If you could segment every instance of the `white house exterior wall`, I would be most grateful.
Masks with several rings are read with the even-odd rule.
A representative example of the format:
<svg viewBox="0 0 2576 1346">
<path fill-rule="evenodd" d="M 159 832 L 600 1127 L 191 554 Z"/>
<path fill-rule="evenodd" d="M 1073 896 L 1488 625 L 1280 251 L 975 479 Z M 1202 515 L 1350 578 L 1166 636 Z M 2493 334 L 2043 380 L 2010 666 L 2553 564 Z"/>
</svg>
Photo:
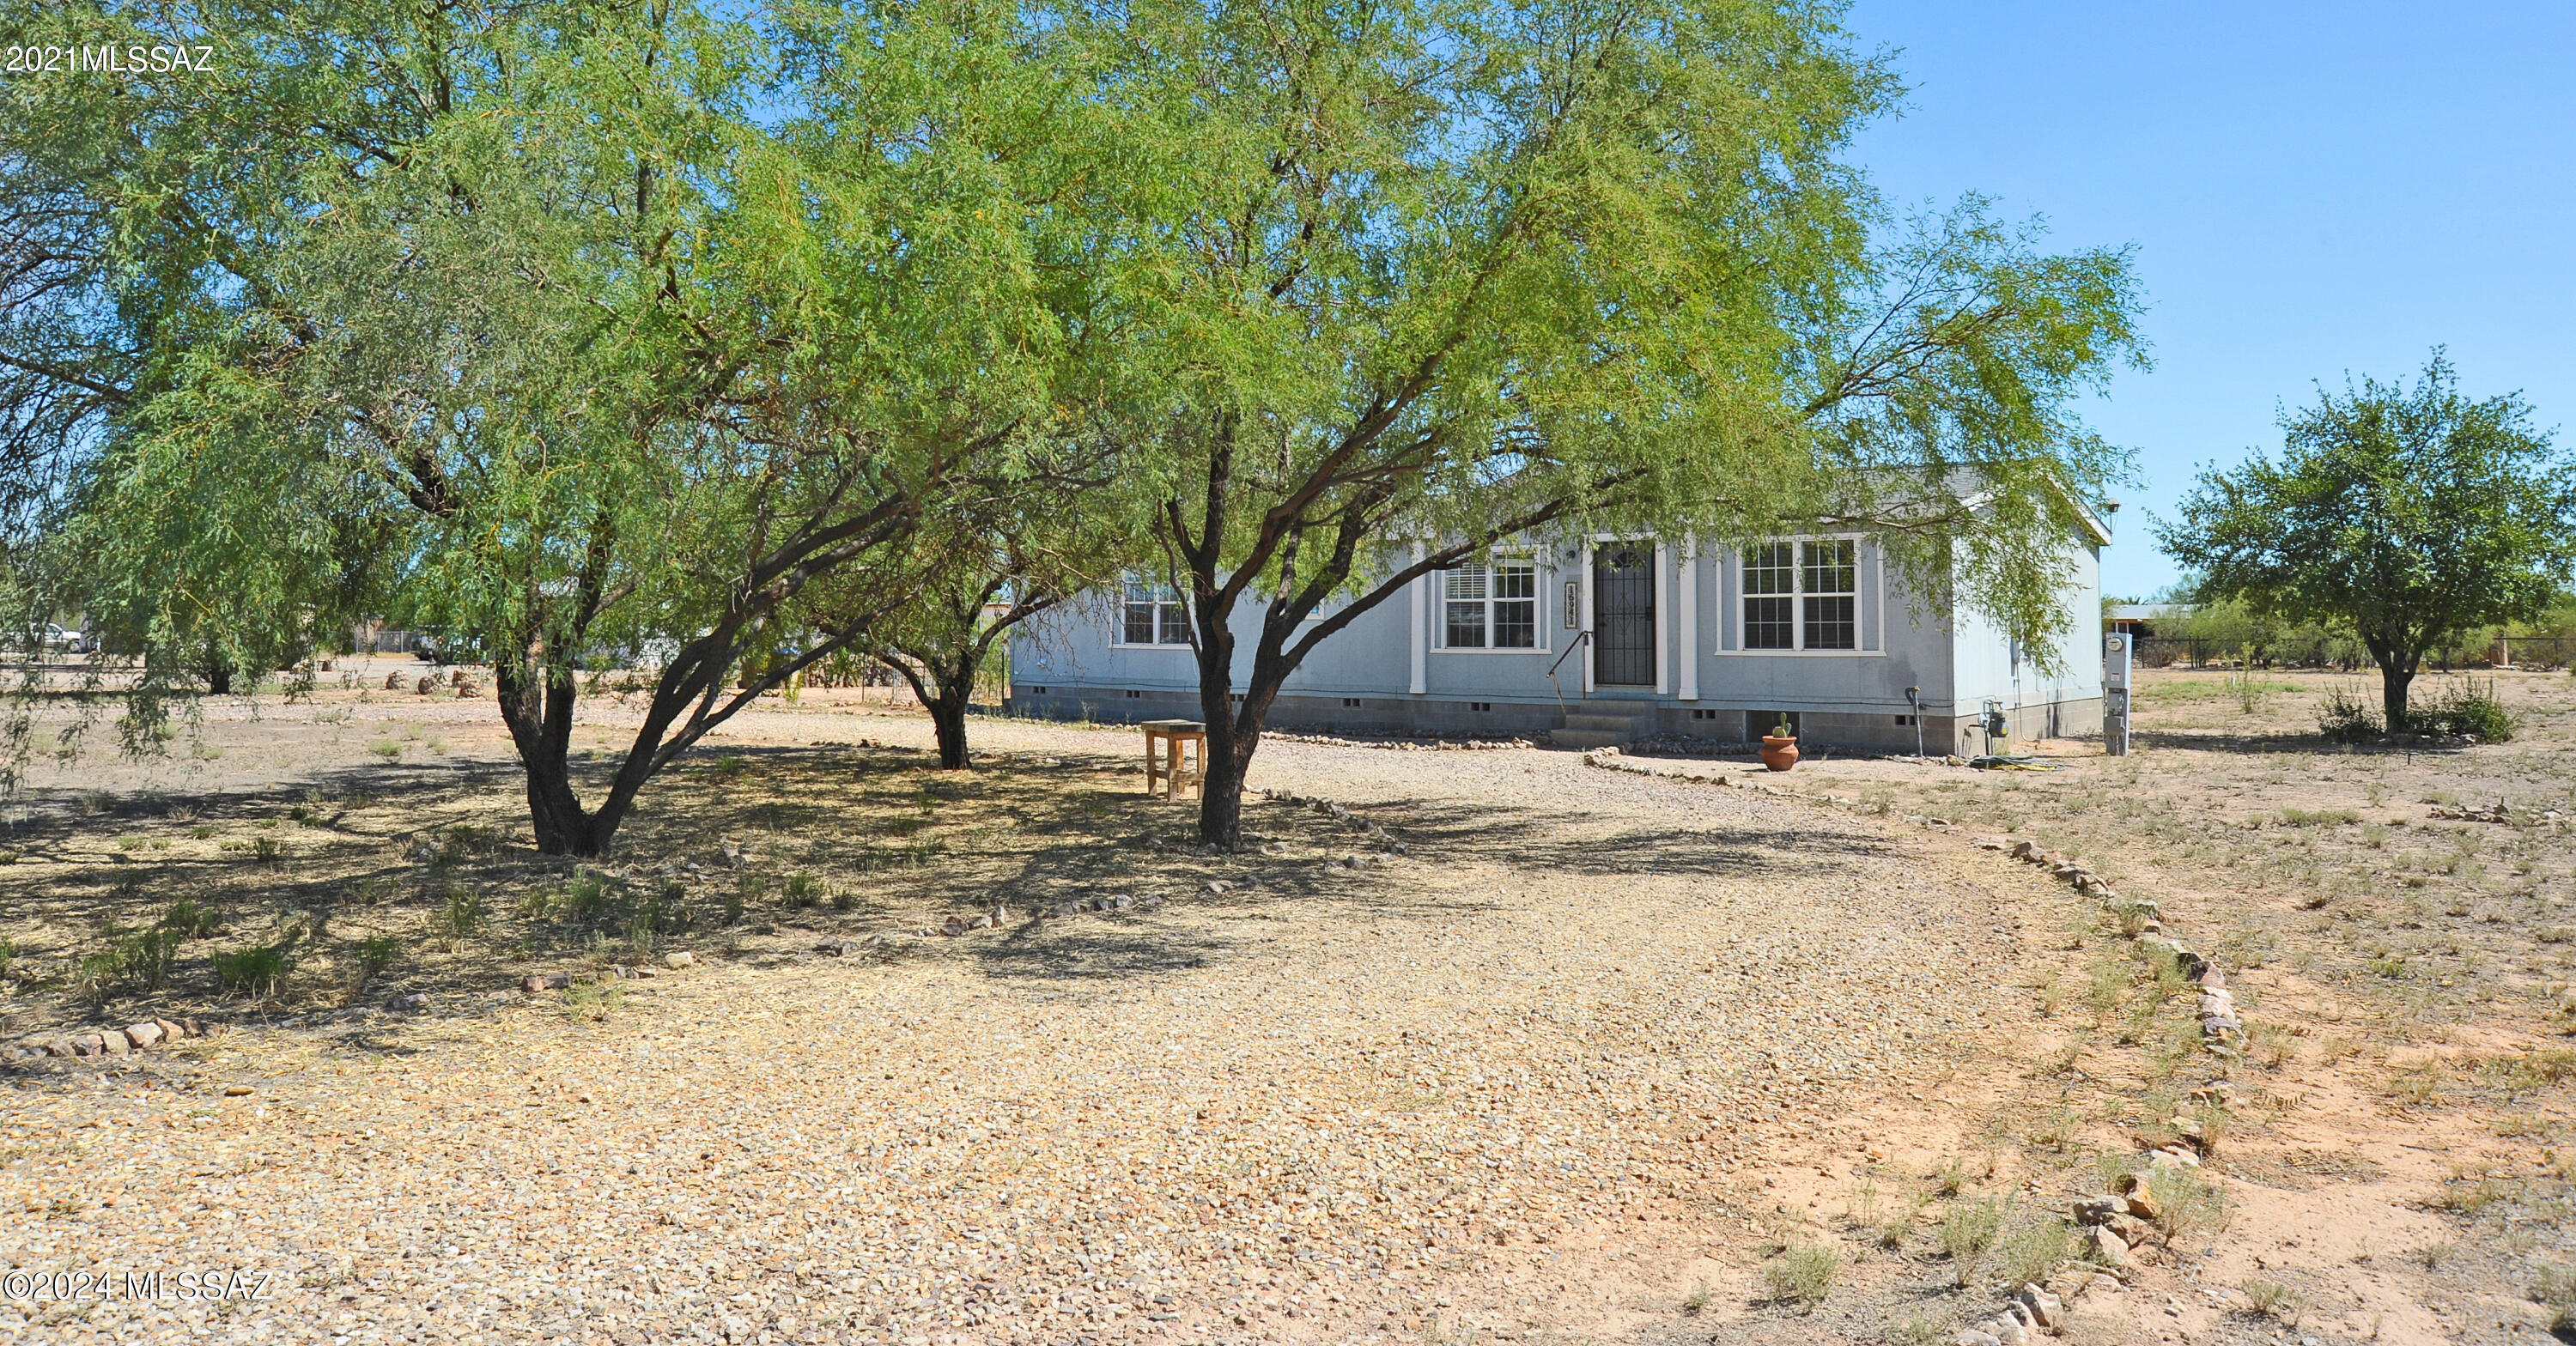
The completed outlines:
<svg viewBox="0 0 2576 1346">
<path fill-rule="evenodd" d="M 1593 621 L 1586 569 L 1562 548 L 1537 550 L 1540 650 L 1439 649 L 1444 604 L 1437 577 L 1425 580 L 1424 602 L 1397 593 L 1329 639 L 1289 678 L 1271 723 L 1366 732 L 1533 734 L 1562 724 L 1560 705 L 1615 702 L 1650 712 L 1659 731 L 1737 743 L 1758 730 L 1751 720 L 1791 712 L 1810 744 L 1912 750 L 1917 738 L 1906 688 L 1919 688 L 1924 745 L 1932 752 L 1977 750 L 1974 721 L 1988 696 L 2014 715 L 2016 734 L 2099 732 L 2099 609 L 2097 555 L 2089 545 L 2072 549 L 2077 576 L 2066 597 L 2073 625 L 2061 678 L 2041 680 L 2027 659 L 2015 677 L 2008 640 L 1973 614 L 1944 624 L 1890 586 L 1876 547 L 1858 546 L 1857 650 L 1780 652 L 1743 649 L 1740 559 L 1731 548 L 1657 547 L 1657 688 L 1585 687 L 1588 655 L 1563 622 L 1564 585 L 1576 581 L 1581 621 Z M 1194 661 L 1187 646 L 1137 647 L 1116 643 L 1120 604 L 1106 596 L 1077 602 L 1013 636 L 1010 705 L 1015 712 L 1117 721 L 1201 716 Z M 1248 668 L 1259 615 L 1251 610 L 1238 617 L 1236 690 Z M 1694 603 L 1688 622 L 1680 616 L 1685 595 Z"/>
</svg>

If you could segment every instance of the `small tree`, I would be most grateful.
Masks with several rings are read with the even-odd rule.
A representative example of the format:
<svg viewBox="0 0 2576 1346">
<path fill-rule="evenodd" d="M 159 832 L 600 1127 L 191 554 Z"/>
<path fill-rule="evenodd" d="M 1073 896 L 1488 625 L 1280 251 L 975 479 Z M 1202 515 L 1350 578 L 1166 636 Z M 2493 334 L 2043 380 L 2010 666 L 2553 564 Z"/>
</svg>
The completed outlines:
<svg viewBox="0 0 2576 1346">
<path fill-rule="evenodd" d="M 1895 80 L 1816 8 L 1735 1 L 1453 6 L 1410 0 L 1346 10 L 1258 0 L 1186 5 L 1149 0 L 1064 25 L 1104 66 L 1097 83 L 1127 121 L 1127 163 L 1091 183 L 1101 250 L 1121 258 L 1121 304 L 1107 314 L 1154 377 L 1122 391 L 1164 566 L 1187 605 L 1208 742 L 1201 839 L 1236 847 L 1245 775 L 1283 683 L 1316 648 L 1410 584 L 1518 534 L 1693 528 L 1720 539 L 1825 522 L 1882 531 L 1897 561 L 2047 649 L 2076 508 L 2124 463 L 2064 412 L 2068 394 L 2138 350 L 2127 258 L 2115 250 L 2049 257 L 1973 200 L 1894 247 L 1872 248 L 1881 207 L 1841 154 L 1856 126 L 1893 105 Z"/>
<path fill-rule="evenodd" d="M 2412 388 L 2366 378 L 2339 394 L 2320 388 L 2316 406 L 2283 417 L 2284 445 L 2278 462 L 2260 454 L 2234 470 L 2205 469 L 2176 520 L 2155 527 L 2161 548 L 2198 575 L 2203 597 L 2240 599 L 2258 615 L 2326 619 L 2351 630 L 2383 674 L 2383 709 L 2390 730 L 2408 724 L 2408 690 L 2422 660 L 2476 626 L 2535 617 L 2545 610 L 2576 564 L 2576 470 L 2531 423 L 2530 409 L 2515 393 L 2474 401 L 2459 393 L 2453 368 L 2438 349 Z"/>
<path fill-rule="evenodd" d="M 553 12 L 463 5 L 414 14 L 318 5 L 225 14 L 224 47 L 241 58 L 225 84 L 184 83 L 153 99 L 117 97 L 102 81 L 56 80 L 0 103 L 0 145 L 42 153 L 85 250 L 42 314 L 1 318 L 0 466 L 23 438 L 60 461 L 53 590 L 87 598 L 106 574 L 137 595 L 147 688 L 206 649 L 206 609 L 258 631 L 358 570 L 347 592 L 381 593 L 418 625 L 491 656 L 499 710 L 522 760 L 534 840 L 546 854 L 599 855 L 647 782 L 723 720 L 811 663 L 856 646 L 908 594 L 902 548 L 914 531 L 1003 470 L 1026 422 L 1048 411 L 1058 325 L 1046 299 L 1071 283 L 1030 255 L 1054 161 L 1024 151 L 1047 100 L 1007 17 L 972 10 L 842 13 L 789 5 L 733 20 L 685 3 Z M 568 759 L 584 671 L 664 650 L 639 726 L 601 792 L 585 800 Z M 73 539 L 95 545 L 106 567 L 84 572 Z"/>
<path fill-rule="evenodd" d="M 1093 457 L 1088 470 L 1034 460 L 1040 471 L 996 496 L 958 509 L 918 537 L 915 548 L 930 573 L 913 598 L 879 626 L 878 656 L 906 680 L 933 720 L 942 769 L 963 769 L 970 764 L 966 719 L 974 689 L 995 645 L 1016 627 L 1082 593 L 1115 582 L 1124 562 L 1134 556 L 1142 530 L 1120 514 L 1100 457 Z"/>
</svg>

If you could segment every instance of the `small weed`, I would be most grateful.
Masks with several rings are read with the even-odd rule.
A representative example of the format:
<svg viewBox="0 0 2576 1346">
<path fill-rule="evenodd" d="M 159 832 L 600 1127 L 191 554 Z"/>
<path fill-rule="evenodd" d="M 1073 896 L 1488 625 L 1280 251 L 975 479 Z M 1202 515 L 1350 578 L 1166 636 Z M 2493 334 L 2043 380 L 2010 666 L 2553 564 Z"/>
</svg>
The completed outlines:
<svg viewBox="0 0 2576 1346">
<path fill-rule="evenodd" d="M 2457 1256 L 2460 1250 L 2457 1245 L 2447 1242 L 2436 1242 L 2410 1250 L 2406 1255 L 2408 1259 L 2421 1265 L 2428 1271 L 2438 1270 L 2443 1263 Z"/>
<path fill-rule="evenodd" d="M 366 985 L 392 966 L 400 955 L 401 943 L 390 935 L 377 935 L 361 940 L 356 951 L 356 989 L 363 990 Z"/>
<path fill-rule="evenodd" d="M 2284 825 L 2296 827 L 2351 825 L 2361 822 L 2360 813 L 2351 809 L 2335 809 L 2309 810 L 2292 807 L 2281 810 L 2281 820 Z"/>
<path fill-rule="evenodd" d="M 1964 1161 L 1953 1156 L 1930 1176 L 1936 1195 L 1945 1198 L 1955 1197 L 1965 1188 L 1969 1175 Z"/>
<path fill-rule="evenodd" d="M 1713 1296 L 1712 1289 L 1704 1279 L 1697 1282 L 1691 1292 L 1681 1301 L 1680 1310 L 1684 1315 L 1697 1315 L 1705 1311 Z"/>
<path fill-rule="evenodd" d="M 2530 1298 L 2549 1310 L 2548 1331 L 2563 1335 L 2576 1328 L 2576 1269 L 2551 1263 L 2542 1263 L 2528 1293 Z"/>
<path fill-rule="evenodd" d="M 2152 1223 L 2172 1241 L 2221 1227 L 2227 1218 L 2224 1192 L 2194 1170 L 2181 1168 L 2157 1168 L 2148 1172 L 2147 1191 L 2156 1212 Z"/>
<path fill-rule="evenodd" d="M 812 907 L 818 899 L 819 887 L 813 875 L 800 872 L 787 877 L 783 885 L 782 898 L 788 907 L 801 910 Z"/>
<path fill-rule="evenodd" d="M 286 851 L 283 843 L 277 837 L 262 835 L 252 839 L 251 849 L 256 862 L 274 867 L 281 867 L 285 864 Z"/>
<path fill-rule="evenodd" d="M 2294 1324 L 2305 1301 L 2298 1292 L 2281 1282 L 2257 1277 L 2240 1282 L 2239 1290 L 2246 1296 L 2254 1314 L 2281 1322 L 2286 1325 Z"/>
<path fill-rule="evenodd" d="M 289 950 L 284 945 L 262 945 L 215 956 L 213 963 L 218 980 L 226 989 L 255 997 L 274 996 L 290 968 Z"/>
<path fill-rule="evenodd" d="M 624 989 L 621 983 L 613 981 L 603 982 L 585 982 L 568 988 L 562 994 L 565 1011 L 574 1018 L 588 1022 L 603 1022 L 622 1005 Z"/>
<path fill-rule="evenodd" d="M 563 895 L 563 911 L 569 919 L 586 922 L 598 920 L 610 914 L 615 904 L 613 892 L 604 877 L 584 871 L 566 884 Z"/>
<path fill-rule="evenodd" d="M 2013 1229 L 1994 1246 L 1995 1269 L 2007 1287 L 2044 1281 L 2051 1272 L 2068 1260 L 2072 1252 L 2072 1239 L 2067 1224 L 2052 1214 Z"/>
<path fill-rule="evenodd" d="M 2440 1060 L 2428 1060 L 2393 1067 L 2383 1093 L 2410 1105 L 2422 1106 L 2438 1102 L 2443 1098 L 2447 1073 Z"/>
<path fill-rule="evenodd" d="M 1902 1249 L 1908 1236 L 1919 1223 L 1922 1213 L 1933 1199 L 1928 1193 L 1917 1199 L 1909 1208 L 1894 1212 L 1878 1223 L 1874 1231 L 1874 1240 L 1883 1248 L 1892 1251 Z"/>
<path fill-rule="evenodd" d="M 398 741 L 390 740 L 379 740 L 370 744 L 369 751 L 389 762 L 397 761 L 404 750 L 406 745 Z"/>
<path fill-rule="evenodd" d="M 1775 1300 L 1792 1301 L 1812 1307 L 1822 1303 L 1832 1291 L 1841 1271 L 1841 1256 L 1833 1247 L 1819 1243 L 1797 1243 L 1787 1247 L 1780 1256 L 1764 1266 L 1765 1281 Z"/>
<path fill-rule="evenodd" d="M 1942 1248 L 1953 1260 L 1956 1282 L 1963 1287 L 1971 1282 L 1978 1259 L 1993 1242 L 2001 1227 L 2005 1211 L 1999 1199 L 1990 1197 L 1971 1202 L 1956 1202 L 1945 1213 L 1940 1232 Z"/>
<path fill-rule="evenodd" d="M 221 924 L 215 912 L 190 898 L 181 898 L 167 905 L 158 925 L 185 940 L 206 938 L 220 932 Z"/>
<path fill-rule="evenodd" d="M 480 892 L 464 885 L 451 883 L 447 886 L 444 902 L 434 918 L 435 929 L 452 940 L 470 937 L 480 929 L 487 915 L 484 897 Z"/>
<path fill-rule="evenodd" d="M 713 765 L 716 774 L 722 779 L 729 782 L 739 779 L 745 770 L 745 763 L 741 757 L 730 754 L 718 756 Z"/>
</svg>

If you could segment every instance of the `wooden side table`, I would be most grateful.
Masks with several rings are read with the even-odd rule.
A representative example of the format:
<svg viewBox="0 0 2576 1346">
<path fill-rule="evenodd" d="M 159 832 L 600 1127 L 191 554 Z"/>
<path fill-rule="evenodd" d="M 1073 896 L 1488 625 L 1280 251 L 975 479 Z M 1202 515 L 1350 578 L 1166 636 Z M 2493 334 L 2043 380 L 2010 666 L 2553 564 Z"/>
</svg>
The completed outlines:
<svg viewBox="0 0 2576 1346">
<path fill-rule="evenodd" d="M 1206 746 L 1205 723 L 1185 720 L 1157 720 L 1143 723 L 1148 796 L 1155 794 L 1157 781 L 1162 782 L 1165 797 L 1177 800 L 1177 791 L 1184 787 L 1203 793 Z"/>
</svg>

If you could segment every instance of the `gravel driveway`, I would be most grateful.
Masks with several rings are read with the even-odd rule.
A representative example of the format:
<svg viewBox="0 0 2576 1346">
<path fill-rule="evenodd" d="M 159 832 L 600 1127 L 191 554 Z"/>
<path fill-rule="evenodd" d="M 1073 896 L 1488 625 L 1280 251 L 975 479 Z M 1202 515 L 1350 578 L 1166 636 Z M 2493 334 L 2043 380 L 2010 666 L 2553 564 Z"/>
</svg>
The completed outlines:
<svg viewBox="0 0 2576 1346">
<path fill-rule="evenodd" d="M 339 1033 L 257 1029 L 183 1047 L 246 1096 L 88 1070 L 17 1081 L 8 1100 L 0 1259 L 19 1271 L 163 1272 L 161 1301 L 0 1302 L 6 1340 L 537 1341 L 1233 1341 L 1616 1336 L 1635 1290 L 1607 1269 L 1649 1247 L 1697 1258 L 1728 1238 L 1748 1245 L 1746 1177 L 1785 1148 L 1858 1157 L 1870 1143 L 1854 1100 L 1923 1097 L 2020 1010 L 2006 974 L 2017 917 L 1954 862 L 1958 844 L 1896 825 L 1737 792 L 1586 770 L 1572 753 L 1399 752 L 1275 742 L 1261 751 L 1254 785 L 1343 802 L 1411 843 L 1320 894 L 1251 886 L 979 934 L 876 959 L 712 960 L 641 983 L 599 1023 L 505 996 Z M 1248 827 L 1288 848 L 1354 847 L 1309 808 L 1261 803 Z M 983 741 L 1021 751 L 1115 751 L 1104 731 L 994 724 Z M 194 1267 L 255 1277 L 256 1298 L 180 1300 L 176 1272 Z M 926 722 L 884 719 L 883 736 L 928 738 Z M 811 728 L 783 716 L 778 741 L 805 742 Z"/>
</svg>

